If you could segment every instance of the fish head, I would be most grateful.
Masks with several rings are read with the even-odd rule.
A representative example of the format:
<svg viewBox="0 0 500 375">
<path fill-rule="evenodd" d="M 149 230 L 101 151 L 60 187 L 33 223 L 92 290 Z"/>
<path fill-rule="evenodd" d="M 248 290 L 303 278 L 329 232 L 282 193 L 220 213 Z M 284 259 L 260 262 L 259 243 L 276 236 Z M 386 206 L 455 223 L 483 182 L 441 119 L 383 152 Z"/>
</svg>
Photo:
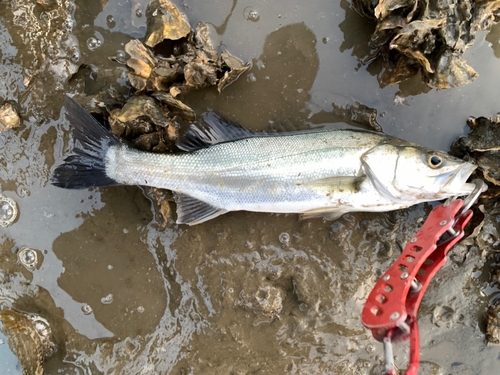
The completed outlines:
<svg viewBox="0 0 500 375">
<path fill-rule="evenodd" d="M 477 167 L 473 164 L 452 156 L 445 152 L 398 140 L 396 144 L 389 143 L 378 146 L 364 154 L 362 158 L 363 166 L 367 175 L 371 180 L 373 184 L 382 195 L 396 203 L 414 203 L 444 199 L 451 197 L 470 194 L 475 185 L 466 181 Z"/>
</svg>

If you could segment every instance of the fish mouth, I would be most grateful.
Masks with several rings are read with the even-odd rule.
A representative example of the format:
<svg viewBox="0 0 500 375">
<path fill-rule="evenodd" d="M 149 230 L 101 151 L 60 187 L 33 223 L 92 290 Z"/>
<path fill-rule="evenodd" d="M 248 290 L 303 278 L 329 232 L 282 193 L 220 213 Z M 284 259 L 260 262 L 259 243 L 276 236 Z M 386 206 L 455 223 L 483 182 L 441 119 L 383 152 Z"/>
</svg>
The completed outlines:
<svg viewBox="0 0 500 375">
<path fill-rule="evenodd" d="M 454 172 L 447 173 L 441 176 L 436 179 L 437 182 L 447 180 L 441 189 L 442 192 L 451 196 L 455 196 L 466 195 L 471 194 L 475 187 L 474 183 L 466 183 L 467 180 L 475 170 L 477 167 L 476 165 L 469 163 L 465 163 L 464 165 Z"/>
</svg>

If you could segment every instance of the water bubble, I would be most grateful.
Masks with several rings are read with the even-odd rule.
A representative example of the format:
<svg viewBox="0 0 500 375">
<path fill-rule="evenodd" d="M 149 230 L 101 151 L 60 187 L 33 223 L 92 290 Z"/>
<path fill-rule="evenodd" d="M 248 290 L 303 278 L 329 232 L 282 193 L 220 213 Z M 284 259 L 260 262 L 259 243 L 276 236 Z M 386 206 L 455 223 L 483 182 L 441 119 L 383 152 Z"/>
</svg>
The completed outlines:
<svg viewBox="0 0 500 375">
<path fill-rule="evenodd" d="M 88 315 L 92 314 L 93 310 L 90 305 L 89 305 L 85 303 L 84 305 L 83 303 L 81 310 L 82 308 L 82 312 L 86 315 Z"/>
<path fill-rule="evenodd" d="M 257 79 L 256 78 L 254 74 L 252 73 L 250 73 L 247 77 L 247 81 L 250 82 L 256 82 Z"/>
<path fill-rule="evenodd" d="M 126 53 L 122 50 L 118 50 L 114 58 L 115 61 L 121 64 L 126 64 L 127 60 L 127 56 Z M 125 232 L 125 229 L 124 230 Z"/>
<path fill-rule="evenodd" d="M 108 15 L 106 19 L 107 22 L 107 26 L 110 28 L 114 28 L 116 26 L 116 22 L 113 16 L 112 15 Z"/>
<path fill-rule="evenodd" d="M 30 248 L 26 247 L 22 249 L 21 249 L 18 254 L 18 261 L 28 270 L 32 272 L 36 269 L 36 266 L 38 262 L 38 259 L 37 252 Z"/>
<path fill-rule="evenodd" d="M 5 202 L 2 206 L 2 217 L 0 217 L 4 220 L 8 220 L 12 217 L 13 213 L 13 211 L 11 207 L 6 203 Z"/>
<path fill-rule="evenodd" d="M 375 346 L 372 344 L 368 344 L 365 348 L 366 352 L 369 354 L 373 354 L 375 351 Z"/>
<path fill-rule="evenodd" d="M 113 301 L 113 295 L 111 294 L 109 294 L 105 297 L 101 298 L 101 302 L 104 304 L 111 304 Z"/>
<path fill-rule="evenodd" d="M 251 7 L 246 7 L 243 12 L 244 17 L 248 20 L 252 22 L 258 22 L 260 18 L 260 16 L 256 10 Z"/>
<path fill-rule="evenodd" d="M 281 233 L 279 236 L 279 240 L 282 244 L 287 245 L 289 244 L 290 240 L 290 235 L 287 233 Z"/>
<path fill-rule="evenodd" d="M 108 265 L 107 269 L 108 267 L 108 270 L 112 270 L 113 268 L 113 266 L 112 265 Z"/>
<path fill-rule="evenodd" d="M 91 52 L 99 48 L 102 44 L 102 42 L 98 39 L 94 37 L 92 37 L 87 40 L 87 46 Z"/>
<path fill-rule="evenodd" d="M 142 15 L 142 12 L 140 8 L 137 8 L 135 12 L 137 17 L 142 17 L 143 13 Z"/>
<path fill-rule="evenodd" d="M 143 313 L 145 311 L 144 307 L 140 306 L 137 308 L 137 310 L 139 313 Z"/>
<path fill-rule="evenodd" d="M 17 206 L 14 200 L 8 197 L 2 196 L 0 193 L 0 227 L 6 227 L 12 224 L 16 220 L 18 213 Z"/>
</svg>

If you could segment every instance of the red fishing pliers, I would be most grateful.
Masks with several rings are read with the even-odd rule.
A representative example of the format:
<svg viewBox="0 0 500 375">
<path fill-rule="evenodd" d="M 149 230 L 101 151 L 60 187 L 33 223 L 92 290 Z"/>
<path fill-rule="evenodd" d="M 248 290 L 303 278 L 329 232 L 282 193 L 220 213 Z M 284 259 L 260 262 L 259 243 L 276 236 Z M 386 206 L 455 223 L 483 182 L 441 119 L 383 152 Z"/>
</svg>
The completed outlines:
<svg viewBox="0 0 500 375">
<path fill-rule="evenodd" d="M 428 218 L 416 235 L 409 241 L 401 255 L 389 270 L 378 281 L 367 299 L 362 314 L 362 321 L 364 326 L 372 331 L 374 338 L 384 344 L 385 358 L 385 369 L 388 375 L 396 375 L 392 351 L 392 344 L 410 340 L 410 363 L 406 375 L 414 375 L 418 372 L 420 350 L 419 345 L 419 334 L 416 316 L 421 300 L 430 281 L 435 274 L 446 262 L 446 255 L 450 248 L 464 236 L 464 227 L 471 219 L 474 213 L 469 209 L 487 187 L 483 181 L 474 179 L 475 189 L 466 199 L 449 199 L 443 204 L 433 209 Z"/>
</svg>

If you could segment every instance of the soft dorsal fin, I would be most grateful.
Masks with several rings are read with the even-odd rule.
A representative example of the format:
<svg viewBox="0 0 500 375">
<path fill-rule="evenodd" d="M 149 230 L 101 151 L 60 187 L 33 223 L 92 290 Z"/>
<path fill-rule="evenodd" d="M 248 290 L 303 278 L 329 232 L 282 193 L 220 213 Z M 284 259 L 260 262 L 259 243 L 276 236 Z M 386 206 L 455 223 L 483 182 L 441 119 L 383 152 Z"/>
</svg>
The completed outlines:
<svg viewBox="0 0 500 375">
<path fill-rule="evenodd" d="M 251 137 L 267 135 L 264 133 L 257 133 L 247 130 L 236 124 L 224 119 L 212 111 L 204 114 L 202 118 L 195 124 L 191 124 L 189 130 L 180 137 L 176 146 L 185 151 L 193 151 L 199 149 L 208 147 L 215 144 L 237 140 Z"/>
<path fill-rule="evenodd" d="M 217 208 L 205 202 L 201 201 L 186 194 L 174 192 L 174 199 L 177 205 L 177 224 L 181 224 L 194 225 L 199 224 L 214 218 L 227 212 L 227 210 Z"/>
</svg>

